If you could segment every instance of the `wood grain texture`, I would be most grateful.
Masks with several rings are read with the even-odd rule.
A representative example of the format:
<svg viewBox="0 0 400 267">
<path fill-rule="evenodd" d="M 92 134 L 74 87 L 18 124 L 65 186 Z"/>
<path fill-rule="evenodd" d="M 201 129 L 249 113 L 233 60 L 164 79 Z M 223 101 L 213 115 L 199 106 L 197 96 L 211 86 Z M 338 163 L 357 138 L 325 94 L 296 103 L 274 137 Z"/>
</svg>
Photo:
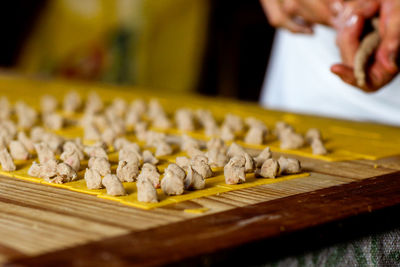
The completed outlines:
<svg viewBox="0 0 400 267">
<path fill-rule="evenodd" d="M 311 173 L 310 177 L 291 180 L 239 190 L 192 200 L 148 211 L 121 205 L 115 202 L 100 199 L 93 196 L 58 188 L 32 183 L 11 178 L 0 177 L 0 243 L 0 263 L 24 256 L 30 257 L 41 255 L 114 237 L 161 227 L 179 222 L 191 224 L 191 220 L 205 216 L 212 216 L 238 208 L 270 201 L 278 201 L 283 198 L 362 180 L 362 176 L 367 178 L 373 175 L 377 176 L 395 172 L 395 170 L 388 167 L 374 168 L 375 162 L 365 161 L 328 163 L 313 159 L 300 158 L 304 168 Z M 208 211 L 202 214 L 185 213 L 185 209 L 197 209 L 205 207 Z M 388 162 L 397 161 L 388 159 Z M 276 157 L 281 156 L 277 152 Z"/>
<path fill-rule="evenodd" d="M 370 212 L 387 207 L 400 204 L 400 172 L 376 177 L 319 190 L 246 206 L 220 213 L 162 226 L 156 228 L 107 239 L 80 246 L 46 254 L 41 256 L 16 260 L 11 265 L 26 266 L 30 265 L 51 266 L 73 266 L 82 265 L 89 266 L 110 265 L 117 266 L 121 265 L 149 266 L 166 264 L 207 253 L 236 246 L 245 243 L 278 236 L 283 232 L 287 234 L 304 229 L 356 215 Z M 95 252 L 98 257 L 93 257 Z"/>
<path fill-rule="evenodd" d="M 296 158 L 301 161 L 302 166 L 305 171 L 309 171 L 341 177 L 345 177 L 355 179 L 364 179 L 390 173 L 394 170 L 400 170 L 400 158 L 396 157 L 392 157 L 384 159 L 377 161 L 361 160 L 353 161 L 348 161 L 330 162 L 313 159 L 299 156 L 295 155 L 289 155 L 293 158 Z M 389 165 L 380 164 L 383 160 L 393 162 L 397 162 L 397 169 L 395 164 Z M 278 153 L 274 153 L 274 156 L 277 158 L 282 155 L 287 156 L 286 154 Z"/>
</svg>

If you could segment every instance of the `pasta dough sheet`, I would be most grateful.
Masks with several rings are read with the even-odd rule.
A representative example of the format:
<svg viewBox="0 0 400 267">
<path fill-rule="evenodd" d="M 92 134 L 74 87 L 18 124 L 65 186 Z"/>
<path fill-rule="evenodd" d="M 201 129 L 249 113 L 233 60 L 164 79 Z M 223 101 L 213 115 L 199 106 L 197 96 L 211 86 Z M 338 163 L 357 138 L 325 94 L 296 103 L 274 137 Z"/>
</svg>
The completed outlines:
<svg viewBox="0 0 400 267">
<path fill-rule="evenodd" d="M 63 188 L 70 190 L 92 195 L 96 195 L 97 197 L 119 202 L 122 204 L 143 209 L 151 209 L 189 200 L 231 191 L 260 185 L 274 183 L 287 180 L 310 176 L 308 173 L 304 173 L 285 176 L 274 179 L 265 179 L 255 178 L 254 173 L 246 175 L 246 183 L 235 185 L 229 185 L 225 184 L 225 180 L 222 168 L 214 169 L 216 176 L 206 179 L 206 185 L 205 189 L 193 191 L 185 191 L 184 195 L 174 196 L 166 196 L 159 188 L 157 191 L 160 201 L 157 203 L 149 203 L 139 202 L 137 199 L 137 191 L 135 182 L 127 182 L 123 183 L 128 195 L 119 197 L 107 195 L 105 189 L 95 190 L 91 190 L 87 189 L 85 180 L 83 178 L 84 174 L 84 170 L 80 171 L 78 175 L 79 180 L 63 184 L 57 184 L 49 183 L 40 178 L 30 177 L 27 173 L 32 161 L 28 161 L 19 164 L 17 171 L 9 172 L 0 171 L 0 175 L 11 177 L 37 183 Z M 112 170 L 116 168 L 116 164 L 113 164 Z M 164 166 L 169 165 L 166 162 Z"/>
<path fill-rule="evenodd" d="M 34 108 L 39 109 L 38 97 L 44 94 L 54 95 L 61 102 L 65 94 L 71 90 L 77 90 L 84 98 L 89 91 L 96 91 L 107 105 L 114 97 L 119 97 L 129 101 L 139 98 L 146 100 L 157 98 L 171 118 L 175 109 L 185 107 L 191 109 L 209 109 L 220 124 L 227 112 L 243 117 L 254 117 L 262 121 L 272 130 L 277 121 L 285 121 L 293 126 L 299 132 L 303 134 L 310 128 L 319 128 L 322 133 L 325 145 L 330 154 L 322 156 L 313 155 L 310 147 L 294 150 L 284 150 L 280 149 L 279 143 L 274 136 L 270 134 L 264 145 L 252 145 L 242 142 L 245 133 L 240 133 L 236 142 L 247 148 L 257 149 L 261 150 L 268 146 L 274 151 L 284 152 L 326 161 L 337 161 L 363 159 L 373 160 L 396 155 L 400 155 L 400 129 L 392 126 L 341 120 L 264 109 L 254 104 L 216 98 L 208 98 L 190 95 L 169 95 L 165 92 L 156 93 L 138 88 L 103 85 L 92 85 L 59 81 L 43 81 L 27 79 L 13 76 L 0 76 L 0 95 L 7 96 L 12 103 L 19 100 L 23 100 Z M 3 175 L 38 183 L 47 184 L 93 195 L 143 209 L 149 209 L 196 198 L 264 184 L 274 183 L 286 180 L 307 177 L 308 173 L 286 176 L 275 179 L 256 179 L 253 174 L 248 174 L 246 183 L 238 185 L 226 185 L 223 174 L 221 169 L 217 170 L 217 176 L 206 180 L 206 189 L 197 191 L 188 191 L 180 196 L 166 196 L 158 189 L 160 203 L 138 203 L 135 183 L 123 183 L 129 195 L 120 197 L 114 197 L 106 195 L 105 190 L 88 190 L 83 178 L 86 161 L 81 162 L 83 170 L 78 173 L 80 180 L 64 184 L 49 184 L 42 179 L 31 177 L 27 174 L 31 161 L 24 162 L 17 162 L 17 172 L 0 172 Z M 67 127 L 55 133 L 68 138 L 83 137 L 83 130 L 79 127 Z M 174 155 L 160 158 L 161 162 L 157 167 L 162 172 L 178 156 L 186 154 L 177 151 Z M 184 133 L 204 141 L 208 140 L 202 130 Z M 118 153 L 112 152 L 108 155 L 114 172 L 118 162 Z M 181 131 L 174 129 L 167 130 L 152 128 L 154 130 L 174 135 L 183 135 Z M 83 114 L 65 114 L 59 111 L 63 115 L 71 119 L 78 119 Z M 127 138 L 133 141 L 138 142 L 133 134 L 129 133 Z M 91 142 L 84 141 L 85 145 Z M 142 143 L 137 142 L 144 148 Z M 155 149 L 150 149 L 153 153 Z"/>
<path fill-rule="evenodd" d="M 166 92 L 154 92 L 140 88 L 105 85 L 98 85 L 60 81 L 43 81 L 3 75 L 0 79 L 0 94 L 7 96 L 12 101 L 23 100 L 33 107 L 39 108 L 38 96 L 45 94 L 50 94 L 62 101 L 64 95 L 72 89 L 78 91 L 84 97 L 91 91 L 96 91 L 107 104 L 117 96 L 129 101 L 139 98 L 146 100 L 154 98 L 158 99 L 168 113 L 172 114 L 178 108 L 185 107 L 191 109 L 209 109 L 220 123 L 227 112 L 246 118 L 251 116 L 261 120 L 272 130 L 277 121 L 286 121 L 295 127 L 296 131 L 304 134 L 309 128 L 319 128 L 323 134 L 324 142 L 330 154 L 321 156 L 312 154 L 311 149 L 307 147 L 297 150 L 280 150 L 279 143 L 272 137 L 264 144 L 260 146 L 249 145 L 237 140 L 235 140 L 245 147 L 262 149 L 269 145 L 274 150 L 327 161 L 337 161 L 362 159 L 373 160 L 396 155 L 400 155 L 400 128 L 386 125 L 342 120 L 270 110 L 265 109 L 255 104 L 218 98 L 211 98 L 189 95 L 170 95 Z M 67 129 L 56 132 L 66 137 L 82 136 L 82 129 Z M 185 133 L 199 139 L 208 140 L 202 130 Z M 183 133 L 176 129 L 166 130 L 156 129 L 156 130 L 179 135 Z M 80 114 L 68 115 L 76 119 Z"/>
</svg>

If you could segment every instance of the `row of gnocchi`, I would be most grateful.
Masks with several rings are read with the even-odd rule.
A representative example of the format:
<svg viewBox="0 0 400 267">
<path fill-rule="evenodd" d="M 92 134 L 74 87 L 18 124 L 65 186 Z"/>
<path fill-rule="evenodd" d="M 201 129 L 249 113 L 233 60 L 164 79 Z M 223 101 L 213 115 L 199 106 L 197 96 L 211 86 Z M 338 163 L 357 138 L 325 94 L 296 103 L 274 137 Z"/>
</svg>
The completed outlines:
<svg viewBox="0 0 400 267">
<path fill-rule="evenodd" d="M 282 149 L 298 149 L 303 147 L 307 144 L 311 146 L 314 155 L 323 155 L 328 153 L 320 133 L 317 129 L 310 129 L 304 136 L 299 133 L 290 125 L 284 122 L 276 123 L 274 131 L 270 131 L 264 122 L 253 117 L 243 118 L 232 114 L 226 114 L 224 120 L 219 124 L 210 111 L 205 109 L 192 110 L 184 108 L 177 109 L 172 119 L 157 100 L 153 99 L 148 102 L 141 99 L 136 99 L 129 104 L 121 98 L 115 98 L 109 105 L 105 105 L 101 98 L 94 92 L 89 93 L 85 102 L 77 92 L 71 91 L 63 99 L 63 113 L 68 114 L 79 114 L 82 110 L 83 116 L 77 120 L 67 119 L 57 112 L 60 105 L 54 96 L 46 95 L 41 98 L 40 112 L 44 128 L 52 130 L 59 130 L 70 124 L 80 125 L 84 130 L 84 140 L 103 141 L 110 146 L 117 137 L 125 135 L 129 129 L 134 129 L 139 140 L 146 141 L 145 133 L 149 126 L 164 130 L 170 129 L 175 127 L 184 132 L 188 132 L 203 129 L 206 136 L 210 138 L 215 137 L 220 138 L 225 141 L 233 141 L 238 139 L 244 134 L 243 141 L 248 144 L 259 145 L 265 144 L 269 134 L 273 133 L 279 140 Z M 39 113 L 34 109 L 23 102 L 19 100 L 13 107 L 4 96 L 0 101 L 0 121 L 8 120 L 14 112 L 17 116 L 19 129 L 31 129 L 38 121 Z M 158 144 L 164 148 L 166 154 L 169 150 L 165 144 Z"/>
<path fill-rule="evenodd" d="M 101 108 L 100 99 L 94 95 L 90 95 L 86 107 L 81 123 L 84 129 L 85 139 L 95 140 L 96 141 L 101 140 L 110 145 L 114 139 L 125 133 L 127 129 L 133 129 L 138 140 L 151 143 L 153 138 L 149 138 L 147 134 L 150 125 L 154 128 L 165 130 L 173 128 L 174 124 L 167 113 L 158 101 L 153 99 L 148 103 L 142 100 L 135 100 L 129 106 L 123 99 L 116 99 L 107 107 L 103 111 Z M 227 114 L 220 125 L 209 110 L 199 109 L 195 111 L 184 108 L 180 108 L 175 111 L 174 119 L 176 128 L 183 132 L 192 132 L 199 129 L 203 129 L 207 138 L 219 138 L 226 142 L 231 142 L 238 139 L 245 132 L 243 141 L 248 144 L 259 145 L 265 144 L 268 136 L 270 132 L 268 128 L 261 120 L 251 117 L 244 119 L 238 116 L 231 114 Z M 319 130 L 315 128 L 310 128 L 304 136 L 296 131 L 292 126 L 281 121 L 276 123 L 273 133 L 278 139 L 282 149 L 298 149 L 303 147 L 307 144 L 311 146 L 313 154 L 320 155 L 324 155 L 328 153 Z M 161 141 L 157 147 L 163 147 L 160 151 L 172 151 Z"/>
<path fill-rule="evenodd" d="M 28 171 L 29 176 L 42 178 L 48 182 L 61 184 L 70 182 L 80 178 L 76 175 L 81 169 L 81 162 L 87 157 L 88 163 L 84 176 L 88 189 L 99 189 L 105 187 L 109 195 L 126 195 L 122 182 L 136 182 L 139 202 L 157 202 L 158 198 L 156 190 L 159 186 L 166 195 L 176 195 L 183 194 L 185 190 L 197 190 L 205 188 L 205 179 L 213 176 L 212 167 L 224 167 L 225 180 L 227 184 L 236 184 L 246 182 L 246 173 L 255 172 L 257 176 L 267 178 L 274 178 L 282 174 L 289 174 L 301 172 L 300 162 L 294 159 L 287 159 L 282 157 L 277 161 L 271 158 L 271 152 L 268 147 L 256 157 L 251 157 L 239 144 L 233 143 L 228 147 L 222 139 L 215 138 L 206 143 L 205 149 L 199 141 L 186 136 L 180 139 L 180 145 L 182 150 L 187 152 L 190 158 L 186 157 L 176 157 L 176 164 L 172 163 L 165 169 L 163 177 L 160 182 L 161 175 L 156 166 L 159 161 L 149 150 L 141 151 L 139 145 L 124 138 L 117 138 L 113 144 L 114 149 L 118 151 L 119 163 L 114 175 L 111 171 L 111 164 L 108 158 L 108 147 L 103 141 L 90 146 L 83 145 L 80 138 L 72 140 L 65 140 L 53 134 L 48 135 L 44 130 L 36 127 L 32 129 L 30 138 L 25 135 L 25 140 L 34 148 L 38 162 L 34 161 Z M 6 149 L 3 149 L 0 154 L 0 160 L 3 170 L 14 171 L 13 158 Z M 27 155 L 19 159 L 27 159 L 33 157 L 34 153 Z M 55 157 L 59 154 L 59 160 Z M 162 141 L 167 143 L 166 138 Z"/>
<path fill-rule="evenodd" d="M 228 148 L 224 142 L 233 140 L 237 134 L 245 129 L 244 124 L 249 128 L 244 140 L 249 143 L 262 143 L 269 130 L 262 121 L 252 118 L 247 118 L 244 123 L 240 117 L 228 114 L 220 127 L 209 110 L 192 111 L 187 109 L 178 109 L 175 113 L 175 123 L 180 130 L 193 131 L 201 124 L 207 135 L 214 137 L 205 144 L 186 135 L 182 136 L 176 140 L 163 133 L 149 130 L 148 121 L 159 128 L 172 127 L 172 122 L 158 101 L 152 100 L 148 104 L 142 100 L 135 100 L 129 105 L 122 99 L 116 99 L 106 107 L 98 95 L 94 93 L 89 94 L 85 104 L 77 93 L 71 92 L 64 99 L 64 113 L 77 113 L 84 105 L 84 113 L 77 123 L 84 128 L 84 140 L 98 141 L 94 145 L 84 146 L 80 138 L 68 140 L 48 130 L 61 129 L 67 120 L 57 112 L 58 103 L 54 97 L 44 96 L 41 102 L 41 114 L 44 128 L 36 125 L 39 121 L 37 111 L 20 101 L 12 107 L 5 97 L 0 100 L 5 105 L 0 105 L 0 163 L 4 171 L 13 171 L 17 168 L 12 160 L 26 160 L 37 155 L 37 160 L 32 163 L 28 174 L 34 177 L 42 178 L 51 183 L 66 183 L 79 179 L 78 173 L 82 168 L 82 161 L 89 159 L 84 177 L 90 190 L 105 187 L 110 195 L 126 195 L 122 182 L 137 182 L 139 201 L 150 202 L 158 201 L 156 188 L 160 187 L 166 195 L 181 195 L 185 190 L 195 190 L 204 188 L 206 178 L 214 176 L 211 167 L 223 167 L 226 184 L 234 184 L 245 182 L 246 173 L 255 172 L 258 177 L 274 178 L 280 175 L 301 172 L 300 163 L 294 159 L 281 158 L 277 161 L 271 158 L 271 151 L 267 148 L 253 159 L 244 149 L 234 142 Z M 281 146 L 288 148 L 299 148 L 307 142 L 320 154 L 326 153 L 319 130 L 310 129 L 305 138 L 294 130 L 290 125 L 281 122 L 276 124 L 275 134 L 281 141 Z M 175 164 L 171 164 L 166 168 L 162 181 L 156 166 L 159 161 L 159 157 L 173 154 L 175 144 L 190 157 L 178 157 Z M 115 174 L 111 174 L 111 165 L 108 158 L 109 148 L 118 151 L 119 155 L 118 167 Z M 144 142 L 147 149 L 142 151 L 138 144 L 130 141 L 124 137 L 130 127 L 134 130 L 136 139 Z M 12 120 L 12 113 L 17 114 L 17 125 Z M 149 149 L 154 149 L 154 155 Z M 30 136 L 26 135 L 29 129 Z"/>
</svg>

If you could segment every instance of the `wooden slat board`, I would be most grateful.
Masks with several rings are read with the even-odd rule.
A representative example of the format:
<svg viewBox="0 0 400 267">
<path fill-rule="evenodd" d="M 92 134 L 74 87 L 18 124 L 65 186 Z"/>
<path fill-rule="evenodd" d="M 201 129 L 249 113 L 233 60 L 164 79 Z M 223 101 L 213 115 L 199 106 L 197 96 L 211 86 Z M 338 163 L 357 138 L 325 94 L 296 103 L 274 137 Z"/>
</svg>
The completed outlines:
<svg viewBox="0 0 400 267">
<path fill-rule="evenodd" d="M 296 231 L 352 216 L 395 205 L 400 203 L 400 186 L 398 181 L 400 174 L 396 173 L 357 182 L 288 197 L 234 209 L 213 215 L 162 226 L 158 228 L 135 232 L 122 236 L 112 238 L 31 258 L 27 258 L 15 261 L 18 266 L 24 265 L 47 266 L 111 266 L 151 266 L 169 264 L 197 256 L 240 245 L 244 243 L 257 241 L 268 238 L 274 238 L 274 240 L 281 235 L 287 235 Z M 275 253 L 273 243 L 265 253 Z M 291 245 L 294 243 L 287 243 L 286 247 Z M 247 262 L 242 257 L 241 262 Z M 320 209 L 323 203 L 324 208 Z"/>
<path fill-rule="evenodd" d="M 116 243 L 121 236 L 121 246 L 126 242 L 128 237 L 136 238 L 136 233 L 149 233 L 149 239 L 145 242 L 152 242 L 157 248 L 159 240 L 147 229 L 157 229 L 161 227 L 173 227 L 177 222 L 180 226 L 186 222 L 191 225 L 202 218 L 224 218 L 224 214 L 229 214 L 234 210 L 252 205 L 271 205 L 271 200 L 277 208 L 284 204 L 287 198 L 323 189 L 329 190 L 339 186 L 355 183 L 360 183 L 371 177 L 384 177 L 389 174 L 397 175 L 397 170 L 379 167 L 374 169 L 375 162 L 344 162 L 328 163 L 313 159 L 300 158 L 305 168 L 311 173 L 310 177 L 297 179 L 224 193 L 217 196 L 211 196 L 202 198 L 148 211 L 129 207 L 113 202 L 99 199 L 93 196 L 5 177 L 0 177 L 0 236 L 0 261 L 5 262 L 20 259 L 28 259 L 38 257 L 46 263 L 46 255 L 51 255 L 49 264 L 53 263 L 57 254 L 60 258 L 64 253 L 56 254 L 52 252 L 65 249 L 69 249 L 86 244 L 104 244 L 103 240 L 111 238 Z M 186 213 L 184 209 L 197 209 L 208 208 L 207 212 L 200 214 Z M 289 216 L 292 211 L 282 207 L 282 212 Z M 261 218 L 268 218 L 273 215 L 266 213 L 260 213 Z M 212 230 L 208 229 L 205 235 L 213 235 Z M 338 211 L 332 210 L 332 217 Z M 319 206 L 323 210 L 325 204 Z M 170 260 L 177 260 L 172 256 Z M 182 235 L 187 234 L 182 230 Z M 347 195 L 351 199 L 353 195 Z M 286 221 L 280 221 L 283 225 Z M 129 259 L 135 261 L 135 257 Z M 140 235 L 142 239 L 146 236 Z M 168 260 L 164 258 L 163 263 Z M 158 262 L 147 262 L 151 264 Z"/>
<path fill-rule="evenodd" d="M 190 200 L 150 210 L 142 210 L 81 193 L 6 177 L 0 177 L 0 263 L 24 265 L 96 265 L 155 265 L 173 262 L 258 240 L 278 237 L 283 233 L 293 232 L 400 203 L 400 175 L 400 156 L 387 156 L 384 150 L 390 147 L 390 154 L 400 152 L 400 129 L 381 125 L 357 123 L 354 129 L 351 122 L 308 116 L 300 116 L 265 110 L 245 104 L 246 113 L 241 110 L 242 105 L 229 103 L 229 108 L 240 113 L 258 115 L 273 122 L 282 119 L 295 123 L 302 130 L 324 124 L 334 147 L 348 143 L 350 151 L 355 146 L 361 156 L 354 160 L 332 162 L 301 156 L 308 153 L 299 153 L 290 156 L 300 159 L 305 172 L 311 173 L 309 177 L 282 181 Z M 0 76 L 0 89 L 7 93 L 18 87 L 45 88 L 47 93 L 59 89 L 64 93 L 71 88 L 63 83 L 46 83 L 15 79 L 5 82 Z M 224 103 L 211 101 L 216 110 L 225 110 Z M 369 160 L 377 150 L 386 158 Z M 208 101 L 196 99 L 193 103 L 199 107 Z M 260 152 L 256 149 L 248 149 L 252 155 Z M 337 142 L 341 136 L 348 141 L 344 143 Z M 30 92 L 30 100 L 34 102 L 35 93 Z M 360 135 L 361 145 L 353 143 Z M 274 157 L 278 158 L 283 153 L 274 152 Z M 389 144 L 384 142 L 385 138 L 395 143 Z M 160 95 L 163 101 L 172 100 Z M 97 86 L 87 87 L 98 90 Z M 20 96 L 14 92 L 14 97 Z M 369 150 L 369 143 L 373 149 Z"/>
</svg>

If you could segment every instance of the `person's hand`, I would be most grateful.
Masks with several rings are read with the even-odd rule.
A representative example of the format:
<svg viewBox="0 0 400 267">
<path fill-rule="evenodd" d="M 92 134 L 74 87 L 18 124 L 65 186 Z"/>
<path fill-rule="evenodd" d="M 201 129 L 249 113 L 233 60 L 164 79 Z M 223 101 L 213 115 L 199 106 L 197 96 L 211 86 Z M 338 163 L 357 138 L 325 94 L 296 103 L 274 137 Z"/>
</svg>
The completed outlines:
<svg viewBox="0 0 400 267">
<path fill-rule="evenodd" d="M 331 2 L 340 2 L 343 0 L 260 0 L 261 3 L 269 21 L 272 26 L 285 28 L 295 33 L 304 33 L 309 34 L 313 32 L 312 27 L 315 24 L 319 24 L 332 25 L 332 20 L 334 16 L 331 6 Z"/>
<path fill-rule="evenodd" d="M 341 52 L 343 62 L 340 64 L 336 64 L 331 67 L 331 71 L 337 75 L 345 82 L 361 89 L 367 92 L 377 91 L 392 80 L 400 72 L 396 61 L 398 60 L 400 40 L 400 0 L 357 0 L 343 4 L 343 8 L 334 24 L 338 32 L 337 43 Z M 358 86 L 354 73 L 354 59 L 360 43 L 360 38 L 363 32 L 365 21 L 379 14 L 379 33 L 381 38 L 381 42 L 373 58 L 373 62 L 366 68 L 367 84 L 362 87 Z"/>
<path fill-rule="evenodd" d="M 337 31 L 337 37 L 336 41 L 341 53 L 343 64 L 344 64 L 353 68 L 354 58 L 360 44 L 361 39 L 366 21 L 375 16 L 379 10 L 380 6 L 380 0 L 357 0 L 353 1 L 349 1 L 342 4 L 338 9 L 338 14 L 333 23 L 335 28 Z"/>
</svg>

